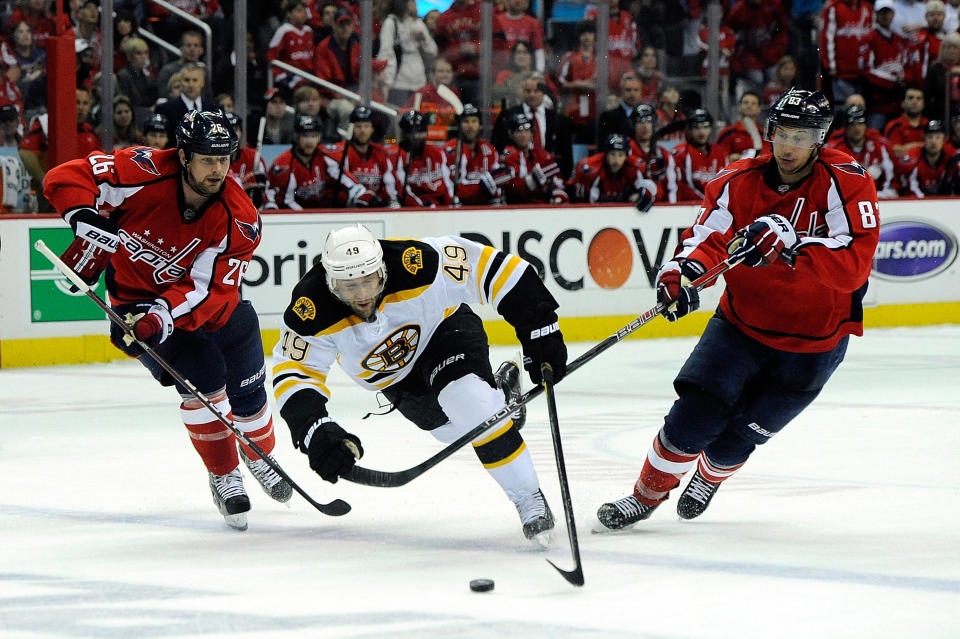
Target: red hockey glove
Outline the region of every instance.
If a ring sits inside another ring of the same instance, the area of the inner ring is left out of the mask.
[[[84,207],[68,213],[65,218],[70,224],[76,237],[59,258],[69,267],[87,284],[94,286],[109,263],[119,244],[118,229],[116,223],[91,208]]]
[[[749,225],[738,232],[735,238],[728,247],[728,253],[733,254],[738,252],[743,255],[743,263],[748,266],[754,267],[772,264],[779,258],[792,267],[796,258],[795,248],[798,243],[798,238],[795,230],[787,219],[777,214],[772,214],[759,218]]]
[[[673,322],[689,313],[698,310],[700,303],[699,293],[696,287],[690,286],[691,281],[703,274],[706,270],[703,265],[694,260],[667,261],[661,268],[656,277],[657,302],[663,306],[661,313],[667,320]]]

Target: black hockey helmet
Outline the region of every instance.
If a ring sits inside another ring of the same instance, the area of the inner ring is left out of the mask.
[[[605,152],[614,151],[623,151],[629,155],[631,147],[627,139],[622,135],[618,133],[609,134],[604,142],[602,150]]]
[[[642,103],[636,106],[629,116],[634,124],[644,121],[649,121],[653,122],[656,121],[656,111],[650,104]]]
[[[152,132],[167,133],[168,119],[164,114],[158,113],[152,113],[147,118],[144,123],[142,128],[144,133]]]
[[[507,116],[505,124],[507,131],[511,133],[515,131],[532,129],[533,124],[531,118],[521,111],[511,113]]]
[[[471,103],[467,103],[463,105],[463,111],[457,116],[458,123],[463,121],[463,119],[470,117],[476,117],[479,121],[481,118],[481,113],[478,107]]]
[[[695,126],[706,124],[712,127],[714,123],[714,118],[706,109],[698,108],[693,111],[687,116],[686,120],[687,128],[689,129],[697,127]]]
[[[243,129],[243,120],[235,112],[229,111],[230,112],[225,112],[225,116],[228,122],[235,128]]]
[[[942,120],[934,119],[930,119],[926,124],[924,128],[924,134],[939,133],[947,134],[947,128]]]
[[[184,115],[176,130],[176,140],[177,148],[184,151],[188,163],[193,153],[216,156],[235,154],[239,145],[239,141],[236,131],[225,116],[224,111],[191,111]]]
[[[366,122],[373,122],[373,112],[369,107],[361,105],[354,108],[351,112],[349,118],[349,123]]]
[[[400,118],[398,124],[400,130],[406,134],[419,133],[417,132],[427,133],[427,121],[424,115],[418,111],[411,110],[404,113]]]
[[[828,131],[833,121],[833,112],[829,101],[825,95],[820,91],[813,92],[794,88],[785,93],[770,110],[766,126],[766,140],[773,140],[773,132],[778,125],[799,128],[814,129],[818,131],[815,144],[817,147],[824,143]]]
[[[312,133],[321,134],[323,127],[321,121],[315,116],[302,114],[297,116],[294,127],[294,131],[295,135],[299,135],[307,133]]]
[[[844,125],[847,126],[854,124],[867,123],[867,116],[864,107],[854,104],[847,107],[844,112]]]

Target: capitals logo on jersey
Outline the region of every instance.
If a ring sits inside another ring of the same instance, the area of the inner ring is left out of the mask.
[[[850,175],[856,175],[860,177],[865,177],[866,174],[864,168],[859,163],[855,162],[830,165]]]
[[[256,224],[244,222],[239,219],[235,220],[238,228],[243,236],[251,242],[256,242],[260,235],[260,223],[259,218]]]
[[[138,147],[133,150],[132,161],[138,165],[143,170],[148,173],[159,176],[160,173],[152,159],[152,149],[145,147]]]

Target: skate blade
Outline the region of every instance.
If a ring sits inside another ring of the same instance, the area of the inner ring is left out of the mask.
[[[548,550],[554,539],[554,529],[550,529],[539,533],[533,536],[529,541],[541,550]]]
[[[227,526],[237,530],[244,531],[248,529],[247,517],[247,513],[247,512],[230,515],[224,515],[224,519]]]

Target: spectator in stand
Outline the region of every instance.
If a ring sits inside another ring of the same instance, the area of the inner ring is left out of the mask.
[[[671,85],[664,85],[658,98],[657,119],[655,126],[657,131],[669,126],[676,129],[674,132],[658,137],[658,141],[672,145],[682,143],[684,139],[683,129],[686,124],[680,124],[686,120],[685,114],[679,109],[680,94],[678,89]]]
[[[355,33],[354,15],[348,9],[339,9],[336,15],[333,33],[318,44],[314,52],[314,74],[353,92],[359,91],[359,68],[360,46],[359,38]],[[353,103],[339,95],[330,92],[326,109],[334,126],[345,128],[354,107]]]
[[[678,201],[702,201],[706,184],[715,178],[720,171],[730,162],[726,147],[718,144],[710,144],[709,140],[712,134],[714,119],[705,109],[695,109],[687,119],[687,142],[677,145],[673,150],[674,161],[678,167]]]
[[[183,75],[182,71],[178,71],[170,77],[166,86],[166,93],[165,97],[159,97],[155,108],[168,101],[178,99],[182,92],[183,88]]]
[[[341,6],[332,0],[327,0],[322,3],[317,16],[312,15],[308,22],[313,30],[314,38],[314,43],[318,43],[332,35],[335,24],[335,16]],[[375,14],[375,22],[377,16]]]
[[[572,173],[572,149],[569,120],[552,108],[548,108],[545,99],[548,86],[544,77],[538,73],[530,72],[523,81],[523,102],[519,105],[502,111],[495,122],[492,138],[493,143],[503,157],[506,147],[513,141],[505,125],[513,114],[522,113],[532,122],[533,140],[534,147],[545,151],[555,157],[560,167],[561,181]]]
[[[951,33],[944,37],[937,61],[931,65],[923,84],[923,92],[926,98],[926,104],[925,113],[928,118],[947,122],[952,105],[960,104],[960,33]]]
[[[859,82],[863,72],[868,43],[873,29],[873,7],[865,0],[829,0],[824,7],[821,16],[823,26],[820,35],[820,55],[824,80],[829,83],[830,95],[836,110],[849,94],[860,91]]]
[[[577,26],[578,49],[565,54],[561,60],[557,76],[566,115],[570,122],[574,143],[589,144],[595,140],[594,125],[597,117],[596,86],[597,63],[595,53],[596,31],[595,22],[588,20],[583,20]]]
[[[76,40],[87,42],[93,53],[93,73],[99,71],[101,63],[102,47],[102,41],[99,28],[100,22],[99,4],[93,0],[84,0],[76,14],[77,20],[74,26]]]
[[[721,23],[718,35],[718,72],[720,83],[717,89],[723,91],[726,84],[723,80],[729,81],[730,71],[730,58],[736,46],[736,35],[730,27]],[[707,21],[707,13],[703,12],[701,26],[697,35],[697,48],[702,58],[701,75],[705,77],[708,75],[709,59],[709,27]],[[721,92],[721,96],[726,95]]]
[[[949,33],[957,31],[960,26],[960,0],[947,0],[945,7],[945,19],[943,27],[945,32]]]
[[[503,164],[512,171],[512,179],[502,184],[502,191],[507,204],[545,203],[560,204],[568,202],[569,197],[565,190],[557,157],[534,144],[534,128],[532,119],[520,110],[507,113],[505,126],[511,141],[506,147],[503,153]]]
[[[424,14],[423,19],[424,23],[426,26],[431,37],[434,38],[440,13],[437,9],[431,9]]]
[[[114,97],[112,113],[113,135],[113,151],[142,144],[142,134],[136,125],[132,103],[127,96],[121,94]],[[104,124],[96,130],[96,136],[100,138]]]
[[[521,40],[514,44],[507,66],[497,74],[494,85],[491,89],[491,93],[494,104],[504,109],[516,106],[522,102],[523,94],[522,86],[523,80],[527,73],[533,71],[533,49],[529,43]],[[552,94],[556,96],[559,92],[551,79],[546,78]]]
[[[629,202],[635,204],[638,210],[645,212],[651,208],[656,198],[658,189],[656,183],[646,178],[636,164],[629,161],[630,145],[628,138],[618,133],[612,133],[600,146],[601,151],[585,158],[578,163],[573,176],[567,183],[567,190],[574,202],[596,203],[613,202]]]
[[[925,26],[925,19],[924,19],[926,0],[894,0],[896,5],[895,10],[895,16],[891,26],[893,30],[905,38],[910,39],[914,34]]]
[[[175,133],[175,129],[185,114],[191,111],[203,111],[213,108],[212,100],[208,100],[203,97],[206,80],[206,71],[202,64],[196,63],[187,63],[180,72],[182,76],[182,89],[178,98],[170,99],[156,107],[156,112],[161,113],[168,118],[168,136],[173,140]]]
[[[895,179],[894,153],[891,144],[876,130],[868,127],[868,117],[863,107],[851,106],[845,110],[843,132],[839,139],[833,138],[827,143],[827,147],[840,149],[853,157],[867,172],[874,180],[879,198],[884,199],[896,198],[898,194]]]
[[[294,126],[297,121],[293,110],[287,108],[286,98],[279,88],[275,87],[267,91],[264,97],[266,102],[265,116],[266,120],[264,138],[264,144],[291,144],[294,140]]]
[[[126,65],[117,72],[117,80],[118,90],[129,97],[134,109],[137,119],[141,119],[156,102],[158,97],[158,84],[154,76],[150,61],[150,52],[147,43],[139,37],[132,37],[127,39],[123,46],[123,51],[127,61]]]
[[[598,126],[599,132],[597,139],[598,145],[608,139],[609,135],[616,133],[623,135],[627,140],[633,136],[633,125],[631,117],[637,106],[643,102],[641,98],[641,82],[632,72],[627,72],[620,81],[620,103],[612,109],[601,113]]]
[[[444,85],[451,89],[455,94],[459,94],[459,90],[454,87],[454,74],[452,65],[443,57],[439,57],[434,60],[428,76],[429,82],[418,89],[408,100],[405,107],[409,109],[416,105],[419,96],[422,113],[432,112],[436,113],[436,124],[442,125],[449,128],[455,124],[456,113],[454,107],[436,92],[439,86]]]
[[[15,105],[9,104],[0,106],[0,147],[15,148],[19,148],[21,142],[23,137],[23,127],[20,113]]]
[[[864,90],[871,106],[868,122],[870,127],[879,131],[885,127],[887,121],[892,120],[899,112],[906,80],[906,69],[910,51],[910,43],[890,28],[895,12],[893,0],[878,0],[874,6],[876,26],[868,40],[867,56],[865,65]]]
[[[910,58],[907,71],[906,81],[911,84],[922,85],[925,79],[929,68],[938,58],[942,40],[946,33],[943,28],[945,13],[945,5],[939,0],[932,0],[926,3],[925,16],[925,26],[912,35],[910,46]]]
[[[619,79],[630,70],[632,62],[637,53],[637,49],[639,40],[637,26],[629,12],[620,7],[620,0],[606,0],[609,4],[608,41],[608,71],[609,89],[614,92],[618,89]],[[598,12],[596,5],[588,5],[584,18],[596,24]]]
[[[786,52],[788,41],[788,30],[786,22],[786,14],[779,0],[738,0],[729,11],[724,24],[736,34],[736,45],[731,64],[731,72],[736,84],[735,92],[737,96],[747,89],[760,90],[771,76],[776,63]]]
[[[529,0],[505,0],[505,11],[494,16],[493,25],[494,38],[493,42],[494,52],[494,68],[504,68],[515,47],[518,42],[525,42],[533,51],[533,66],[537,71],[544,72],[545,68],[545,60],[543,40],[544,33],[542,24],[534,17],[528,13],[530,4]]]
[[[155,112],[147,117],[142,127],[144,140],[144,145],[161,150],[168,148],[169,142],[170,141],[167,133],[168,123],[166,116]]]
[[[286,21],[273,33],[266,56],[267,62],[279,61],[309,73],[315,73],[313,30],[306,25],[307,13],[303,0],[290,0],[286,6],[285,16]],[[279,68],[273,67],[275,86],[284,86],[290,91],[304,82],[302,77]]]
[[[180,9],[201,20],[211,27],[214,51],[218,54],[226,54],[228,41],[226,35],[232,31],[228,27],[218,0],[173,0],[172,3]],[[159,36],[168,41],[174,41],[177,35],[182,31],[184,23],[180,17],[172,15],[165,9],[153,3],[149,3],[149,12],[152,17],[158,19],[154,24],[153,28]]]
[[[7,72],[8,77],[15,66],[20,77],[14,81],[22,97],[23,114],[28,117],[39,109],[45,109],[46,103],[46,52],[36,45],[32,29],[26,21],[21,21],[15,26],[10,38],[12,45],[12,50],[7,48],[6,42],[2,44],[3,49],[2,58],[11,63]],[[9,60],[11,53],[13,60]]]
[[[156,79],[159,87],[168,87],[170,78],[175,73],[179,72],[188,64],[200,64],[205,51],[203,34],[199,31],[187,28],[180,36],[180,58],[164,65],[157,73]],[[212,98],[212,90],[209,95],[204,97]],[[180,122],[178,121],[171,125],[175,126]]]
[[[377,58],[387,63],[383,78],[389,87],[388,99],[391,104],[400,105],[406,104],[414,92],[427,83],[425,56],[435,60],[439,50],[437,45],[423,21],[409,11],[408,0],[391,0],[390,12],[380,28],[380,47]]]
[[[633,60],[633,69],[641,84],[641,102],[654,104],[658,100],[661,88],[665,82],[665,77],[658,69],[659,63],[657,51],[653,46],[644,46],[640,52]]]
[[[797,74],[797,66],[796,62],[792,56],[787,55],[782,57],[776,66],[773,76],[764,89],[762,99],[762,104],[765,109],[777,103],[780,97],[790,89],[794,87]]]
[[[214,101],[215,104],[226,113],[230,113],[234,111],[234,101],[233,96],[229,93],[220,93],[215,96]],[[240,138],[241,147],[244,143],[243,138]]]
[[[296,89],[293,93],[292,99],[294,111],[296,115],[310,115],[322,120],[326,117],[323,111],[323,99],[319,90],[314,86],[310,84],[304,84]]]
[[[479,2],[475,0],[454,0],[453,5],[439,16],[435,35],[436,41],[442,55],[453,65],[457,78],[457,86],[466,102],[479,103],[479,56],[481,19]]]
[[[435,208],[439,206],[448,206],[452,204],[453,186],[450,175],[450,168],[446,160],[446,154],[440,146],[426,144],[427,132],[427,122],[425,116],[417,111],[409,110],[401,116],[398,124],[399,132],[399,147],[395,161],[395,178],[398,185],[398,201],[402,207]]]
[[[267,166],[262,156],[257,158],[255,148],[243,143],[243,119],[231,111],[224,111],[226,119],[235,129],[239,142],[239,146],[227,173],[239,183],[258,209],[264,208],[267,203],[266,193],[267,185]]]
[[[920,198],[939,195],[955,195],[960,193],[960,155],[947,156],[944,149],[947,138],[947,131],[943,121],[930,119],[924,129],[924,142],[916,163],[911,167],[907,181],[910,194]]]
[[[512,177],[509,170],[501,166],[498,153],[491,143],[479,137],[481,126],[481,114],[478,108],[468,102],[458,118],[459,129],[457,138],[449,140],[446,144],[447,163],[451,168],[454,204],[473,205],[487,205],[500,203],[502,194],[500,189],[502,185]]]
[[[54,17],[47,10],[48,0],[21,0],[18,7],[11,13],[4,26],[4,33],[11,33],[20,22],[26,22],[31,29],[38,47],[42,48],[47,38],[56,34],[56,25]]]
[[[358,106],[351,112],[352,135],[350,139],[345,141],[342,148],[338,148],[334,157],[345,172],[352,174],[361,184],[376,196],[372,206],[388,206],[393,209],[399,207],[395,168],[389,152],[384,146],[373,141],[376,126],[375,115],[371,109],[365,106]]]
[[[677,173],[676,166],[669,148],[661,145],[654,139],[654,124],[656,120],[656,111],[651,105],[643,103],[637,106],[631,117],[633,125],[633,134],[630,141],[631,147],[630,159],[638,168],[645,177],[655,182],[658,187],[656,201],[675,203],[677,199]]]
[[[921,146],[924,141],[924,128],[928,120],[923,114],[925,101],[923,91],[915,87],[906,87],[902,107],[902,114],[889,122],[884,130],[884,137],[889,140],[897,157],[902,160],[910,151]]]
[[[759,131],[759,118],[761,111],[759,94],[754,91],[747,91],[742,94],[738,106],[740,116],[739,120],[721,130],[715,143],[726,147],[730,163],[743,157],[754,157],[762,152],[764,148],[764,142]]]

